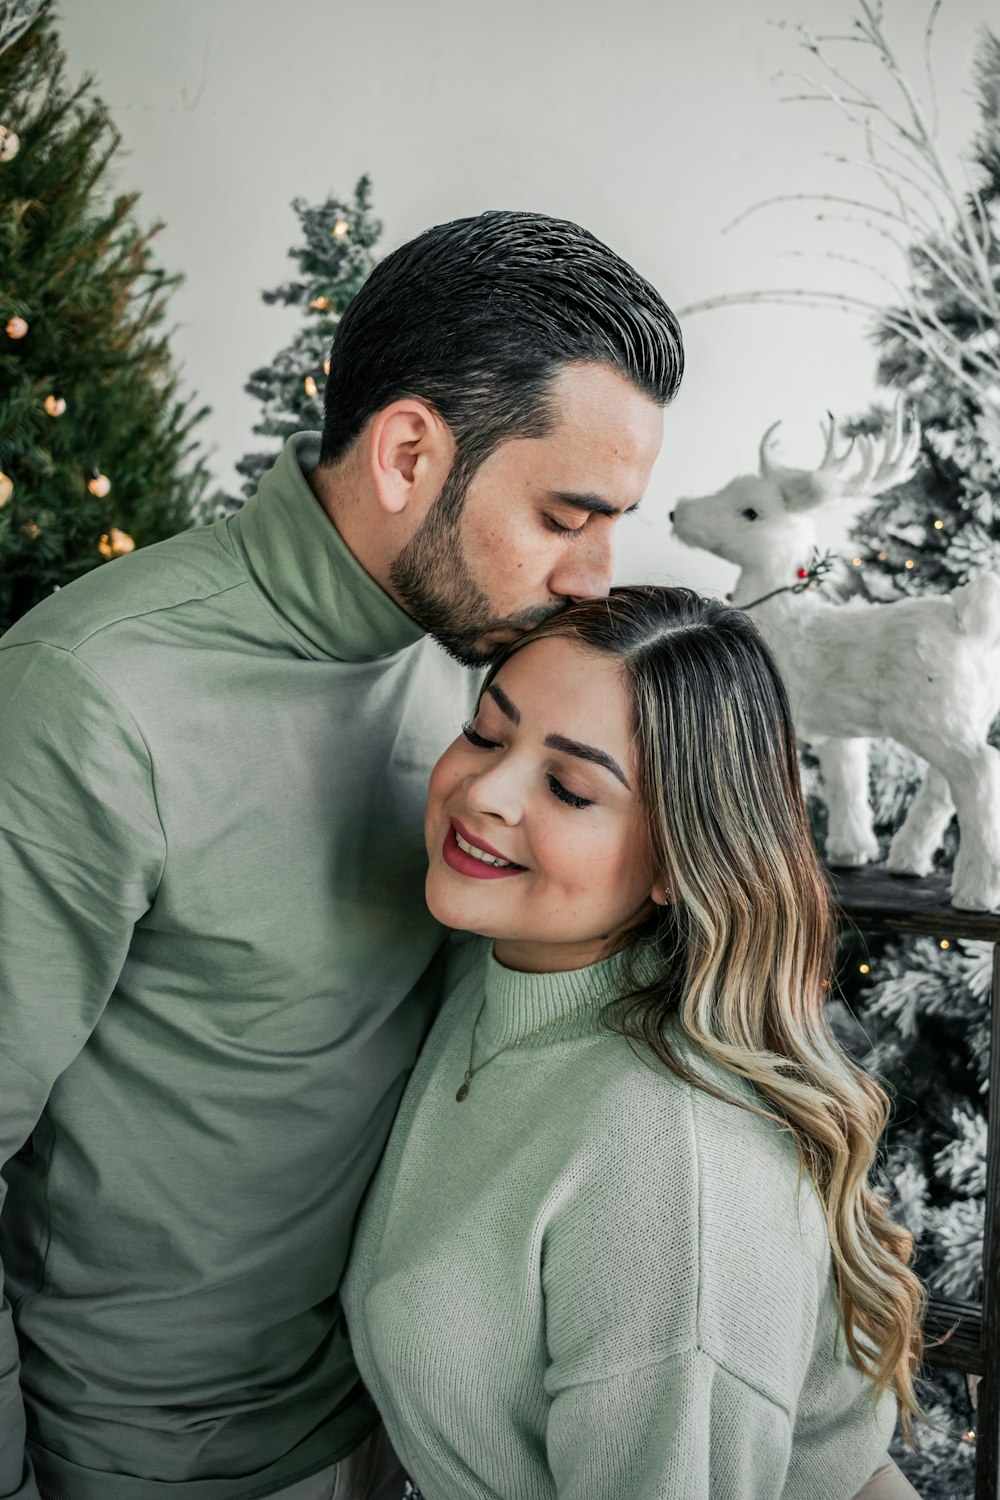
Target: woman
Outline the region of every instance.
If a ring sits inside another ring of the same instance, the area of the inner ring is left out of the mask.
[[[908,1266],[913,1243],[867,1184],[889,1108],[885,1092],[840,1049],[823,1019],[835,942],[828,890],[808,835],[786,695],[771,656],[746,615],[682,589],[628,588],[571,608],[508,648],[488,676],[476,716],[433,770],[426,819],[429,907],[444,924],[478,936],[451,949],[447,998],[418,1063],[357,1233],[344,1299],[356,1356],[398,1452],[427,1500],[833,1500],[916,1494],[885,1454],[898,1415],[911,1442],[924,1291]]]

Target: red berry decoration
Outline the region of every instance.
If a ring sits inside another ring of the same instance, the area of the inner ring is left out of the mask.
[[[807,579],[809,576],[809,570],[805,568],[799,568],[797,571],[797,575],[799,579]]]

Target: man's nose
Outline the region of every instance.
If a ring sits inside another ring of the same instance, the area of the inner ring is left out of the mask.
[[[607,597],[611,587],[614,563],[614,534],[609,526],[606,536],[596,537],[586,549],[571,553],[564,557],[552,575],[549,586],[552,593],[573,601]]]

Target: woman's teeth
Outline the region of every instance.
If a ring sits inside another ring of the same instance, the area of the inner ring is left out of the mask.
[[[508,868],[513,867],[513,863],[491,855],[467,842],[456,830],[454,835],[458,847],[472,857],[482,862],[502,868]]]

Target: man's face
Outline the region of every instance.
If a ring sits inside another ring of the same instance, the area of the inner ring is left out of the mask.
[[[556,422],[543,438],[513,439],[500,445],[475,473],[455,521],[460,482],[454,469],[422,525],[392,563],[391,583],[407,611],[452,654],[469,666],[483,665],[503,643],[530,629],[576,599],[606,596],[612,582],[614,528],[621,516],[636,508],[662,441],[662,409],[620,375],[603,365],[569,365],[554,378],[550,392]]]

